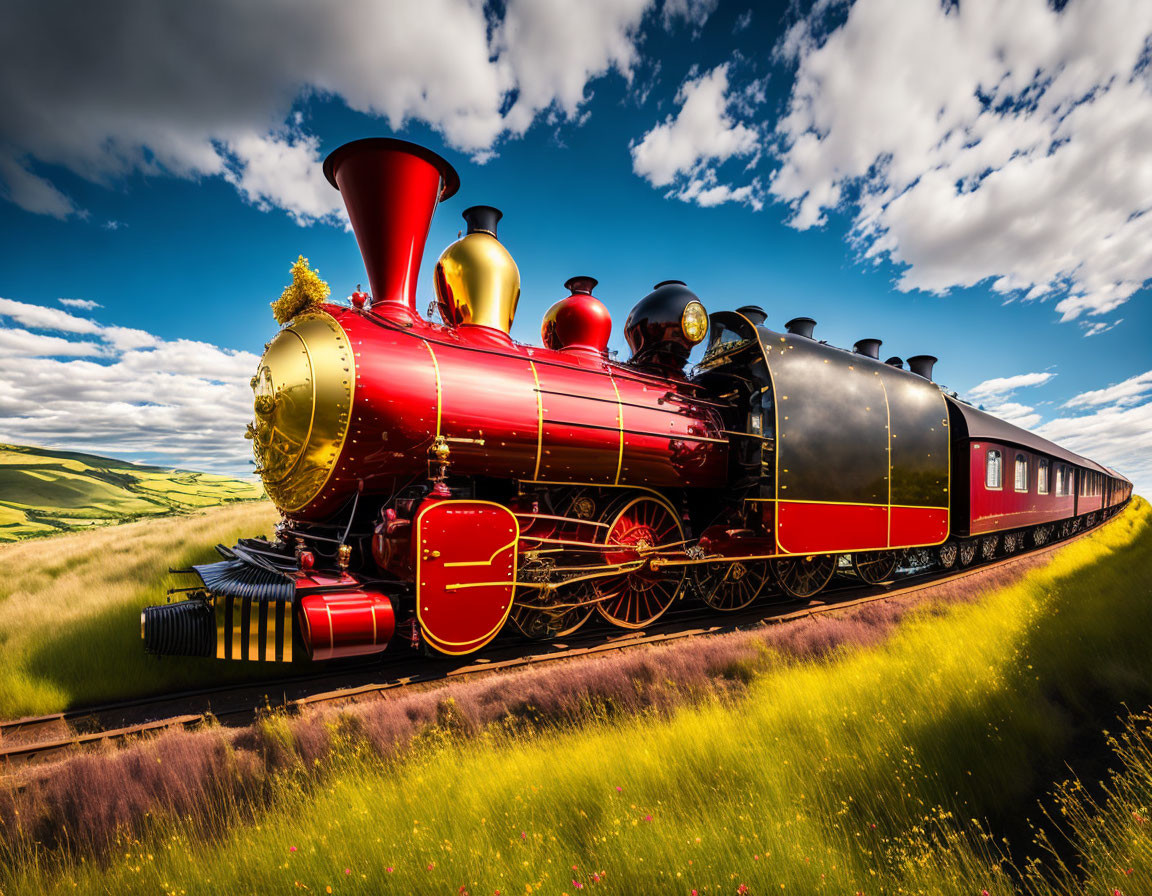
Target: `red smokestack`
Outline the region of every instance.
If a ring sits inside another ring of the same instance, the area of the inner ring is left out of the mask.
[[[343,144],[326,158],[323,169],[328,181],[341,192],[366,268],[372,293],[372,308],[385,313],[396,312],[405,317],[417,317],[415,298],[419,267],[436,203],[453,196],[459,187],[459,177],[451,165],[437,154],[419,145],[391,138],[367,138]]]

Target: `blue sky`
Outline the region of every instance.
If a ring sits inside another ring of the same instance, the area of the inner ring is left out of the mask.
[[[135,0],[107,0],[89,22],[39,3],[15,11],[0,44],[0,439],[84,450],[194,468],[241,472],[247,468],[248,377],[275,325],[269,309],[298,253],[306,255],[341,298],[367,278],[336,193],[321,179],[318,161],[341,142],[369,135],[393,135],[423,143],[447,157],[461,174],[462,188],[435,216],[419,283],[420,308],[432,298],[431,265],[461,227],[462,208],[492,203],[505,211],[500,235],[521,268],[523,291],[513,336],[536,343],[541,316],[573,274],[593,275],[617,325],[613,345],[627,355],[619,329],[632,304],[661,279],[685,279],[711,310],[760,303],[776,328],[795,315],[815,317],[818,336],[844,347],[865,336],[884,339],[883,355],[937,354],[938,381],[1132,477],[1147,494],[1152,487],[1152,252],[1152,82],[1152,8],[1143,2],[1072,0],[1058,12],[1040,0],[980,0],[957,7],[897,0],[747,6],[704,0],[536,0],[484,6],[464,0],[358,0],[333,8],[210,1],[193,11]],[[108,40],[86,38],[98,24]]]

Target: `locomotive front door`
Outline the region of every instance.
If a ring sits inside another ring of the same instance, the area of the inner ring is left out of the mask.
[[[508,508],[492,502],[472,500],[433,500],[425,503],[417,513],[413,543],[415,552],[417,618],[425,641],[439,652],[454,655],[470,653],[483,647],[499,633],[511,610],[515,586],[519,529],[517,519]]]

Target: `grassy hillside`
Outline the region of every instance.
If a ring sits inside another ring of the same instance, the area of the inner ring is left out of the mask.
[[[0,687],[0,719],[58,711],[82,703],[122,698],[218,680],[226,676],[255,675],[254,667],[202,659],[160,660],[142,653],[139,618],[142,606],[163,601],[166,589],[177,584],[167,571],[219,558],[213,547],[218,543],[233,544],[238,537],[268,534],[278,515],[270,503],[263,500],[196,511],[187,514],[0,546]]]
[[[1062,550],[1023,579],[970,602],[927,605],[905,620],[893,636],[806,657],[772,651],[745,666],[744,686],[635,715],[620,712],[612,701],[589,700],[576,722],[551,725],[531,696],[516,700],[515,679],[491,685],[486,701],[504,700],[508,716],[478,729],[446,698],[431,724],[407,738],[405,702],[380,701],[296,722],[269,722],[237,742],[210,731],[159,741],[124,759],[83,762],[57,773],[63,816],[45,810],[47,791],[22,793],[5,813],[8,848],[0,892],[357,893],[636,893],[1035,894],[1102,893],[1125,896],[1152,892],[1152,738],[1147,717],[1138,717],[1111,757],[1121,773],[1094,798],[1077,784],[1061,785],[1070,762],[1106,778],[1106,767],[1089,762],[1110,752],[1102,730],[1152,699],[1152,509],[1139,499],[1117,521]],[[153,803],[135,829],[121,828],[128,791],[119,789],[102,821],[114,840],[104,864],[46,852],[47,822],[83,818],[72,796],[86,780],[96,796],[101,770],[116,781],[147,774]],[[163,810],[183,794],[193,795],[186,811]],[[648,675],[659,678],[673,669],[654,664]],[[165,767],[179,769],[179,787]]]
[[[92,455],[0,444],[0,543],[141,518],[187,511],[231,502],[258,499],[264,493],[258,484],[218,475],[145,466]]]

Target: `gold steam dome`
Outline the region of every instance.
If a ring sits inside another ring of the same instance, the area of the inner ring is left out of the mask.
[[[520,293],[520,277],[518,269],[510,254],[497,238],[496,227],[503,213],[490,206],[473,206],[462,212],[468,228],[466,235],[446,248],[436,264],[434,278],[439,310],[444,321],[451,326],[480,326],[508,334],[514,319]]]

